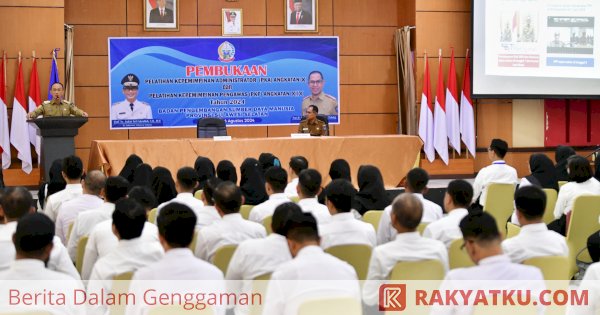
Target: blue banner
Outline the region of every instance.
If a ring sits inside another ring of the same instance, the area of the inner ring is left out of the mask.
[[[177,37],[173,38],[109,38],[109,76],[111,129],[167,128],[172,127],[195,127],[198,120],[207,117],[218,117],[224,119],[229,126],[297,125],[309,104],[319,107],[319,114],[327,114],[330,124],[339,124],[339,58],[337,37],[291,37],[187,38]]]

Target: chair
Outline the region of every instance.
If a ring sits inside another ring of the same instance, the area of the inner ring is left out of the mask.
[[[317,114],[317,119],[325,123],[325,135],[328,136],[330,135],[329,130],[329,125],[328,116],[326,115],[321,114]],[[301,122],[307,119],[306,115],[305,117],[304,115],[301,120]]]
[[[77,270],[81,275],[83,265],[85,250],[88,240],[88,236],[85,236],[81,237],[78,243],[77,248],[76,258],[75,265]]]
[[[418,231],[420,235],[423,235],[424,231],[426,228],[428,224],[429,223],[420,223],[417,228],[417,232]]]
[[[244,219],[248,220],[249,219],[249,215],[251,211],[254,206],[252,205],[242,205],[240,209],[240,213]]]
[[[419,261],[402,261],[397,263],[392,270],[390,274],[390,280],[443,280],[445,275],[445,271],[442,263],[438,260],[421,260]]]
[[[226,245],[217,249],[213,258],[213,262],[211,263],[217,267],[225,274],[227,270],[230,261],[237,247],[237,245]]]
[[[507,233],[506,238],[506,239],[511,238],[519,234],[520,232],[521,227],[512,223],[508,222],[506,226]]]
[[[545,209],[544,215],[543,217],[543,221],[545,224],[549,224],[550,222],[554,221],[554,214],[553,212],[556,204],[557,198],[557,194],[558,194],[556,190],[549,188],[551,189],[545,188],[547,189],[543,189],[546,194],[547,199],[547,203]]]
[[[580,251],[584,250],[581,257],[584,261],[592,262],[588,251],[583,249],[587,248],[587,238],[599,229],[598,219],[596,218],[600,217],[600,196],[584,195],[576,198],[574,202],[573,208],[570,214],[570,218],[567,231],[566,239],[569,249],[569,262],[571,266],[571,271],[570,275],[574,275],[577,271],[576,258]]]
[[[299,196],[292,196],[294,197],[290,197],[290,200],[295,203],[298,203],[300,199]]]
[[[128,271],[130,272],[126,272],[113,276],[113,280],[116,281],[127,281],[132,279],[134,272],[132,271]]]
[[[148,214],[148,222],[155,224],[156,224],[157,212],[157,208],[153,208]]]
[[[571,278],[569,274],[569,258],[564,256],[544,256],[542,257],[536,257],[528,259],[522,262],[522,264],[532,266],[538,267],[541,271],[543,275],[545,280],[568,280]]]
[[[559,191],[561,187],[567,183],[569,182],[567,181],[558,181]]]
[[[451,242],[449,249],[449,265],[450,269],[471,267],[475,265],[468,255],[464,248],[461,248],[463,243],[463,239],[457,239]]]
[[[68,244],[68,241],[72,232],[74,225],[74,221],[70,223],[68,227],[66,238]]]
[[[192,241],[188,247],[192,252],[196,252],[195,251],[197,244],[199,232],[200,231],[196,230],[195,229]]]
[[[194,193],[194,197],[199,200],[202,200],[202,196],[203,190],[199,190]]]
[[[197,138],[212,138],[215,136],[227,136],[226,124],[224,120],[219,118],[203,118],[198,120],[197,125]]]
[[[116,295],[114,296],[118,296],[121,294],[125,294],[129,291],[130,283],[134,273],[134,271],[129,271],[113,276],[113,280],[111,289],[110,293]],[[125,314],[126,304],[118,304],[109,306],[109,313],[112,315],[121,315]]]
[[[267,234],[268,235],[269,235],[273,232],[272,229],[272,216],[267,216],[269,217],[264,218],[262,222],[262,223],[266,230]]]
[[[487,188],[487,197],[483,209],[495,218],[498,228],[501,233],[505,231],[505,224],[508,218],[512,215],[514,208],[514,198],[515,186],[512,184],[492,183]]]
[[[267,273],[260,275],[254,278],[253,280],[260,281],[266,281],[270,280],[272,273]]]
[[[325,253],[326,252],[348,263],[353,266],[357,274],[359,280],[366,280],[367,275],[371,256],[372,252],[372,248],[370,246],[362,244],[351,244],[349,245],[343,245],[335,246],[325,249]]]
[[[371,224],[374,228],[376,232],[377,232],[380,220],[383,213],[383,211],[381,210],[368,210],[363,216],[363,221]]]
[[[326,299],[312,300],[302,303],[299,308],[297,314],[300,315],[313,315],[317,314],[338,315],[362,315],[362,307],[360,301],[354,298],[328,298]]]

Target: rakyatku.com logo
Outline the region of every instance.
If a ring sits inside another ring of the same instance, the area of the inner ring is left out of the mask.
[[[406,284],[386,284],[380,286],[379,291],[379,311],[403,311],[406,307]]]

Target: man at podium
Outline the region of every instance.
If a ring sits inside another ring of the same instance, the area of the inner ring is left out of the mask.
[[[63,99],[64,95],[64,89],[62,83],[57,82],[52,85],[51,92],[52,96],[52,100],[47,100],[43,102],[40,106],[33,111],[28,114],[28,119],[33,119],[41,115],[48,117],[76,116],[88,117],[88,114],[84,111],[78,108],[71,102],[67,101]]]

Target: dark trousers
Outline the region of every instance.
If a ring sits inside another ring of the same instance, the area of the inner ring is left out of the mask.
[[[600,230],[591,235],[588,239],[587,242],[587,246],[589,253],[591,257],[594,262],[599,262],[600,260]]]

